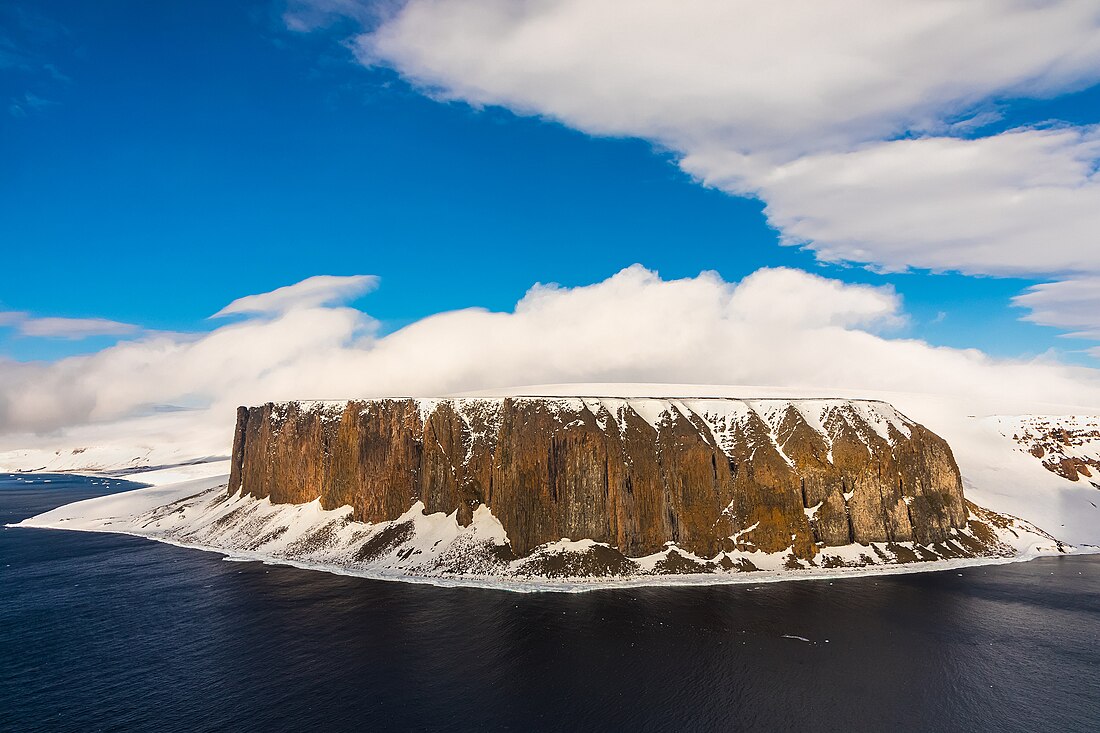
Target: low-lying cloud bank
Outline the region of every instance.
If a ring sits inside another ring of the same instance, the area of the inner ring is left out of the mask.
[[[1042,99],[1078,91],[1100,81],[1100,6],[1093,0],[1055,0],[1039,3],[1016,0],[841,0],[825,3],[808,0],[645,0],[625,4],[614,0],[405,0],[383,3],[348,0],[295,0],[286,14],[288,28],[304,32],[344,15],[365,26],[350,44],[362,64],[391,67],[427,95],[543,116],[592,134],[644,138],[679,155],[681,167],[702,182],[734,194],[759,197],[784,244],[811,248],[822,260],[855,262],[889,270],[916,268],[1052,280],[1080,290],[1100,274],[1100,136],[1096,127],[1047,121],[988,134],[1007,100]],[[1039,310],[1032,320],[1059,327],[1069,325],[1089,339],[1100,333],[1100,310],[1083,317],[1077,304],[1042,292],[1019,298],[1018,305]]]
[[[921,341],[893,336],[906,321],[899,296],[890,288],[848,284],[789,268],[762,269],[733,284],[708,271],[689,279],[667,280],[637,264],[597,284],[572,288],[535,284],[509,313],[474,308],[435,314],[385,336],[368,313],[333,302],[358,296],[373,279],[318,278],[242,301],[256,305],[237,309],[244,319],[205,333],[147,335],[100,351],[51,363],[0,363],[0,451],[51,445],[73,448],[80,440],[125,435],[185,444],[200,455],[227,452],[235,406],[275,400],[442,394],[543,383],[628,381],[710,384],[759,384],[850,393],[894,391],[938,395],[976,412],[1067,411],[1075,407],[1100,410],[1100,371],[1041,360],[997,360],[978,351],[935,347]],[[189,408],[178,412],[163,409],[168,405]]]

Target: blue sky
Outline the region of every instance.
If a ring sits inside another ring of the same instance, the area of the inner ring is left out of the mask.
[[[673,279],[713,269],[732,282],[764,266],[796,266],[848,282],[895,286],[912,321],[901,333],[939,345],[978,348],[994,356],[1027,356],[1054,349],[1065,362],[1096,363],[1080,351],[1095,342],[1063,338],[1057,329],[1021,322],[1009,299],[1047,276],[1001,277],[916,273],[881,275],[863,267],[818,264],[812,251],[780,246],[759,202],[701,186],[676,166],[675,156],[643,140],[594,137],[554,122],[428,98],[388,68],[365,68],[342,43],[356,30],[346,21],[307,34],[287,30],[280,3],[17,2],[0,11],[0,236],[4,272],[0,311],[27,311],[35,316],[98,317],[164,330],[207,330],[217,325],[205,319],[230,301],[321,274],[377,274],[382,286],[356,303],[392,330],[433,313],[472,305],[507,311],[535,281],[577,286],[598,282],[636,261]],[[1080,126],[1100,123],[1100,91],[1087,88],[1037,101],[995,100],[1001,118],[965,135],[986,135],[1054,119]],[[24,336],[0,327],[0,354],[19,360],[50,359],[102,349],[112,338],[56,339]]]

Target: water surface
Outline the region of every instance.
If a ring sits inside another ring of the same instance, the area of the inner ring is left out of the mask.
[[[225,562],[217,555],[120,535],[10,528],[0,531],[0,731],[516,730],[974,731],[1100,731],[1100,557],[1081,556],[926,574],[737,586],[641,588],[569,594],[526,594],[376,581],[255,563]],[[57,475],[25,477],[0,476],[0,525],[71,501],[126,487],[125,482]]]

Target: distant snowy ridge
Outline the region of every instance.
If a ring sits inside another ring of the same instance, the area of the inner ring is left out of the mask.
[[[133,450],[93,447],[50,452],[28,451],[14,451],[0,455],[0,469],[12,473],[67,473],[121,476],[177,467],[210,463],[227,463],[229,455],[215,455],[195,457],[151,449],[137,456]]]

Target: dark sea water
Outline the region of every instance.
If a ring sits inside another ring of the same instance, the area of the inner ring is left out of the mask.
[[[222,561],[221,556],[118,535],[10,528],[0,530],[0,731],[45,731],[513,730],[768,731],[1100,731],[1100,557],[1071,557],[1000,566],[904,576],[743,586],[609,590],[578,594],[526,594],[381,582],[281,567]],[[0,474],[0,523],[12,522],[64,503],[127,486],[68,476],[34,477],[33,485]]]

